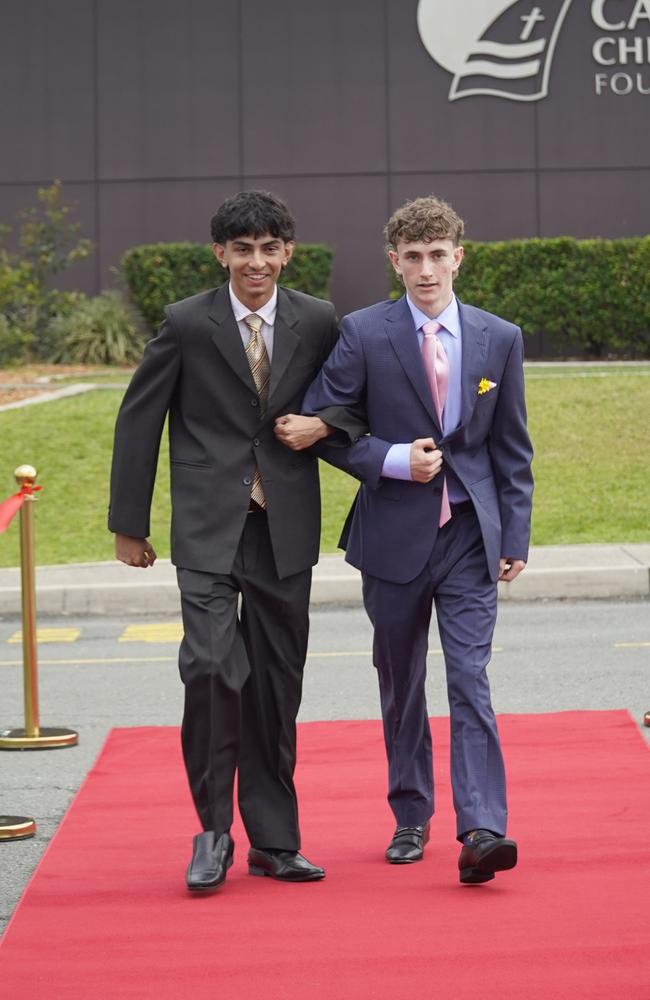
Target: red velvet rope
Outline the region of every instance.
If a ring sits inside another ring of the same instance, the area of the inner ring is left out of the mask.
[[[31,483],[25,483],[21,487],[19,492],[9,497],[0,504],[0,533],[5,532],[9,525],[22,506],[26,497],[41,490],[42,486],[37,486]]]

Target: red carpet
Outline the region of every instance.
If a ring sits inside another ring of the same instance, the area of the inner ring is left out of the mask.
[[[299,782],[305,854],[327,868],[328,878],[320,884],[286,885],[246,875],[246,841],[238,825],[234,830],[236,856],[225,887],[212,897],[192,898],[183,889],[183,875],[195,823],[185,786],[176,729],[152,728],[114,730],[37,871],[0,945],[0,980],[3,996],[35,998],[195,1000],[466,1000],[623,1000],[650,997],[650,754],[628,713],[619,711],[500,717],[509,773],[512,835],[519,840],[520,866],[485,886],[463,887],[457,882],[455,841],[448,783],[448,729],[446,719],[433,719],[440,800],[424,862],[410,866],[388,866],[382,856],[393,826],[384,798],[385,766],[378,722],[313,723],[301,725]]]

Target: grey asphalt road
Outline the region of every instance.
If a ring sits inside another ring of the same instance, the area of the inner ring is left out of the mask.
[[[39,648],[41,725],[68,726],[80,731],[80,743],[76,748],[36,752],[0,751],[0,813],[34,816],[39,827],[35,839],[0,844],[0,931],[4,928],[33,869],[110,730],[113,726],[178,725],[182,707],[182,690],[176,668],[177,618],[133,619],[68,617],[38,621],[43,633]],[[544,712],[578,709],[628,708],[650,745],[650,729],[642,727],[643,714],[650,709],[650,601],[613,601],[506,603],[501,605],[490,672],[494,704],[497,712]],[[310,651],[306,670],[301,720],[379,718],[376,678],[371,659],[371,631],[364,612],[358,607],[326,606],[313,611]],[[19,620],[0,617],[0,729],[23,725],[21,647],[15,641]],[[442,661],[437,634],[432,627],[428,687],[430,715],[447,714]]]

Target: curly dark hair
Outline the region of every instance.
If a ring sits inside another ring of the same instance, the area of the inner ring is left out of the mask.
[[[259,237],[268,233],[273,237],[289,242],[295,240],[295,221],[287,205],[278,197],[270,192],[254,190],[241,192],[225,201],[211,220],[211,233],[213,242],[223,245],[229,240],[233,240],[244,236]]]

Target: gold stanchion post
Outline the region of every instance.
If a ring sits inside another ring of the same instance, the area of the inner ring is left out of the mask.
[[[78,733],[72,730],[60,728],[42,728],[39,721],[35,586],[34,556],[33,505],[37,498],[33,493],[37,472],[32,466],[22,465],[15,470],[15,478],[25,496],[20,512],[22,615],[22,631],[24,686],[24,706],[25,728],[0,731],[0,749],[51,749],[73,746],[78,743]]]
[[[2,842],[27,839],[35,835],[36,829],[36,825],[33,819],[21,816],[10,816],[0,815],[0,843]]]

